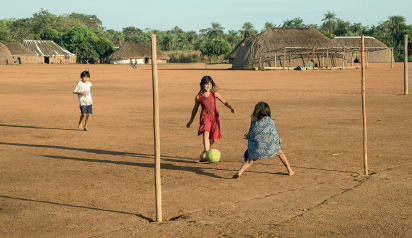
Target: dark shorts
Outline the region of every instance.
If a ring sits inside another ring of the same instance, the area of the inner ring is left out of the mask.
[[[92,105],[88,105],[86,106],[80,106],[81,115],[82,114],[86,114],[88,113],[93,114],[93,112]]]

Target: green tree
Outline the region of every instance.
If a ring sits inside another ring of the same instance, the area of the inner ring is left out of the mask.
[[[328,12],[324,14],[324,18],[322,19],[323,23],[323,27],[330,33],[334,33],[333,32],[337,26],[336,18],[336,14],[329,11]]]
[[[350,23],[349,21],[345,21],[342,19],[337,19],[336,23],[336,28],[333,33],[338,36],[348,36],[353,35],[350,28]]]
[[[231,47],[229,42],[223,39],[212,39],[212,40],[208,42],[200,49],[203,55],[208,56],[220,56],[225,54],[226,55],[230,53],[231,49]]]
[[[0,19],[0,42],[3,41],[13,41],[12,37],[11,36],[11,28],[13,24],[14,19]]]
[[[220,24],[216,22],[212,22],[210,27],[206,29],[206,34],[209,38],[210,39],[221,38],[224,34],[223,30],[226,29],[220,25],[222,24]]]
[[[236,47],[242,40],[240,36],[237,31],[233,30],[229,30],[227,36],[227,40],[230,44],[232,49]]]
[[[303,23],[303,19],[299,18],[301,17],[297,17],[291,20],[285,19],[287,20],[283,21],[283,27],[294,27],[292,28],[304,27],[305,25]]]
[[[264,24],[264,28],[260,31],[262,32],[269,29],[274,27],[274,24],[271,22],[266,21]]]
[[[62,35],[62,37],[58,40],[58,44],[64,48],[65,48],[72,52],[75,52],[76,48],[78,48],[80,44],[87,41],[89,38],[93,39],[97,39],[97,37],[93,31],[87,28],[82,26],[77,26],[79,27],[76,27],[66,34]],[[83,47],[86,49],[91,48],[86,45]]]
[[[42,40],[52,40],[56,42],[58,42],[59,39],[62,35],[62,33],[59,33],[57,30],[53,29],[46,29],[48,30],[43,30],[35,36],[38,38]]]
[[[103,29],[105,28],[102,25],[102,21],[95,15],[87,15],[79,13],[71,13],[69,16],[74,19],[76,19],[80,21],[82,25],[90,29],[100,28]]]
[[[256,35],[258,33],[256,29],[255,29],[253,24],[250,22],[245,22],[242,27],[242,30],[239,31],[240,35],[241,33],[241,38],[243,39],[248,36],[251,35]]]

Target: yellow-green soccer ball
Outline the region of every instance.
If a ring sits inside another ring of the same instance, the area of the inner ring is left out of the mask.
[[[206,157],[206,159],[211,163],[215,163],[219,162],[221,157],[221,153],[216,149],[211,149],[207,152]]]

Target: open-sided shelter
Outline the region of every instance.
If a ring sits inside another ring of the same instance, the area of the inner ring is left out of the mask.
[[[122,46],[114,52],[107,57],[111,64],[128,64],[132,61],[137,61],[138,64],[151,64],[151,43],[133,43],[127,42]],[[157,63],[166,63],[166,61],[170,59],[168,55],[158,49],[157,50]]]
[[[364,36],[364,41],[365,51],[366,57],[369,63],[390,63],[393,56],[393,50],[380,41],[370,36]],[[346,53],[346,58],[348,62],[354,61],[355,62],[360,62],[361,58],[360,46],[361,44],[361,36],[357,36],[353,37],[334,37],[332,40],[340,46],[348,48],[358,48],[360,50]]]
[[[10,52],[6,46],[4,44],[0,43],[0,65],[3,65],[12,64],[12,57]]]
[[[42,63],[49,64],[59,64],[61,59],[63,63],[71,63],[75,64],[77,59],[75,54],[72,53],[58,45],[52,40],[22,40],[22,44],[27,48],[38,55],[39,59]]]
[[[38,57],[35,53],[31,51],[20,43],[16,42],[3,42],[3,44],[7,47],[11,54],[12,58],[14,62],[12,63],[21,64],[34,64],[43,63],[43,60]]]
[[[342,65],[342,53],[337,44],[316,30],[311,28],[271,28],[255,36],[251,36],[245,39],[242,46],[238,49],[232,64],[232,69],[241,70],[253,69],[267,67],[314,67],[336,67]]]

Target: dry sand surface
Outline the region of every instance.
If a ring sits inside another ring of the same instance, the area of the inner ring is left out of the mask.
[[[361,92],[361,73],[360,69],[301,71],[241,71],[227,70],[231,65],[209,65],[206,71],[203,64],[185,65],[159,65],[161,160],[163,223],[156,222],[155,199],[151,69],[149,65],[141,66],[138,71],[127,71],[125,65],[32,65],[0,66],[0,237],[344,237],[411,237],[412,231],[412,120],[412,96],[403,94],[403,63],[396,63],[392,70],[389,64],[370,64],[366,72],[366,105],[367,115],[369,176],[363,176],[363,140]],[[218,140],[215,147],[222,152],[222,160],[217,164],[197,163],[202,149],[202,138],[197,136],[199,112],[191,128],[186,128],[199,86],[200,78],[209,74],[220,87],[219,93],[236,108],[236,115],[219,103],[218,108],[221,119],[222,139]],[[251,112],[258,101],[265,101],[270,104],[279,135],[283,140],[282,148],[296,174],[288,177],[286,169],[277,157],[256,163],[237,180],[230,179],[240,167],[247,142],[243,137],[249,128]],[[78,130],[77,125],[80,113],[77,98],[72,92],[82,71],[90,68],[94,106],[88,132]]]

